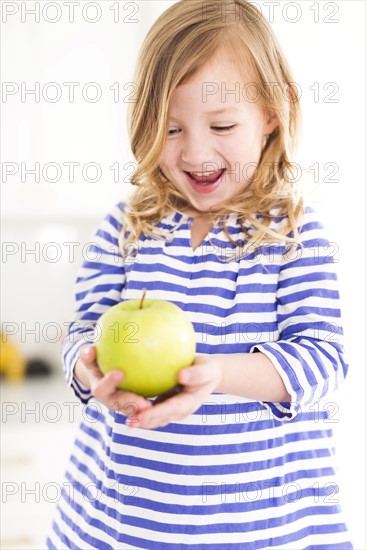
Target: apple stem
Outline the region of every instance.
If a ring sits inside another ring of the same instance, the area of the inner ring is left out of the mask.
[[[143,293],[140,304],[139,309],[142,309],[143,307],[143,301],[144,301],[147,290],[146,287],[144,290],[143,288]]]

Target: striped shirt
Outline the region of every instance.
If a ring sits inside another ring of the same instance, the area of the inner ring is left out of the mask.
[[[76,283],[76,314],[63,343],[63,361],[67,382],[81,401],[87,405],[66,471],[65,485],[47,541],[48,549],[245,550],[273,548],[281,549],[344,550],[352,548],[340,505],[334,459],[332,429],[336,408],[331,396],[343,381],[348,369],[343,353],[341,319],[332,245],[312,208],[307,206],[299,227],[303,247],[289,253],[284,243],[268,244],[225,262],[224,258],[235,249],[218,221],[194,252],[191,245],[190,225],[193,219],[181,212],[171,212],[158,225],[167,233],[167,239],[141,236],[138,243],[127,245],[125,258],[119,253],[118,238],[122,228],[124,204],[119,202],[102,222],[81,268]],[[260,402],[229,394],[215,393],[191,416],[154,430],[126,428],[124,414],[108,409],[92,397],[90,391],[74,378],[73,369],[80,346],[93,341],[91,336],[100,314],[121,301],[140,298],[145,287],[149,298],[171,301],[184,310],[194,325],[198,354],[234,354],[261,352],[268,356],[280,374],[291,397],[291,403]],[[228,231],[235,240],[244,243],[246,238],[234,213],[227,218]],[[273,218],[271,228],[279,230],[285,219]]]

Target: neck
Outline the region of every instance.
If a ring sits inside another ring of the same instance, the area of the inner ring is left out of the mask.
[[[211,221],[214,214],[214,212],[202,212],[189,207],[186,208],[181,211],[194,219],[197,219]]]

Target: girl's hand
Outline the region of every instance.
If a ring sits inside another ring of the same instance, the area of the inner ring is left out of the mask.
[[[74,374],[79,381],[85,386],[91,390],[93,396],[97,398],[100,402],[110,409],[128,416],[135,416],[144,410],[152,407],[152,403],[143,397],[130,392],[120,390],[116,387],[124,377],[123,373],[119,370],[112,371],[105,375],[101,371],[96,361],[96,351],[94,346],[87,345],[80,348],[79,357],[74,369]]]
[[[135,414],[130,416],[126,421],[126,425],[131,427],[146,428],[151,429],[165,426],[170,422],[183,419],[196,411],[211,393],[215,391],[220,384],[223,376],[222,370],[215,356],[205,355],[196,357],[192,366],[183,369],[179,372],[178,379],[179,383],[184,385],[183,391],[161,403],[149,408],[141,409]]]

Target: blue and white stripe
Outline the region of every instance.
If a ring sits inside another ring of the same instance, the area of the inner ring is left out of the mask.
[[[302,248],[290,256],[284,244],[272,244],[226,263],[219,257],[235,250],[218,223],[194,252],[190,240],[190,218],[180,212],[171,213],[159,224],[171,235],[167,241],[142,237],[124,262],[118,250],[118,239],[122,226],[124,204],[119,203],[103,221],[90,248],[90,259],[81,267],[76,284],[76,315],[63,344],[63,359],[67,381],[81,401],[88,405],[68,465],[63,493],[47,543],[48,548],[64,549],[231,550],[281,549],[344,550],[352,549],[339,502],[340,497],[335,470],[331,425],[336,407],[332,395],[345,378],[348,369],[343,356],[341,317],[332,249],[313,210],[307,207],[301,225]],[[258,402],[227,394],[213,394],[191,417],[155,430],[126,429],[123,415],[107,409],[92,398],[90,392],[73,377],[73,368],[81,345],[92,341],[93,328],[102,313],[117,302],[140,297],[144,287],[150,298],[172,301],[182,308],[194,324],[198,354],[235,354],[260,351],[269,357],[281,375],[292,398],[291,404]],[[230,233],[245,243],[236,217],[233,213],[227,220]],[[283,220],[276,218],[272,228],[279,228]]]

